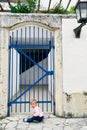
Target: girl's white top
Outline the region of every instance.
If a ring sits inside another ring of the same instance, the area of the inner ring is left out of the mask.
[[[37,105],[33,110],[33,116],[38,116],[42,117],[43,116],[43,112],[41,110]]]

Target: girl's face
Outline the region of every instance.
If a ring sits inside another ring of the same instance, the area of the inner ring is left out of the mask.
[[[36,102],[32,102],[31,104],[32,108],[35,108],[36,106]]]

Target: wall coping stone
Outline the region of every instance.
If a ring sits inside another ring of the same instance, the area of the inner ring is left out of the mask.
[[[62,19],[65,18],[70,18],[68,19],[72,18],[76,18],[76,15],[74,14],[69,14],[65,15],[64,13],[64,15],[58,14],[45,14],[39,13],[41,14],[33,13],[28,13],[30,14],[22,13],[16,13],[4,12],[6,13],[1,12],[0,15],[0,27],[8,27],[8,28],[13,26],[19,23],[27,22],[29,21],[34,22],[41,23],[49,27],[54,28],[59,28],[61,27]]]

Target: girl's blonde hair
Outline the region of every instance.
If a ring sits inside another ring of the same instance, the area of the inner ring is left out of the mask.
[[[32,99],[30,102],[30,104],[35,103],[37,103],[36,99]]]

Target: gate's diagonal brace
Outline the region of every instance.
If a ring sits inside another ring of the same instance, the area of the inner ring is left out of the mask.
[[[11,106],[12,103],[14,103],[21,97],[28,91],[34,87],[35,87],[36,84],[46,76],[51,75],[53,75],[53,71],[47,71],[42,77],[38,79],[35,83],[30,86],[28,87],[30,88],[28,88],[15,99],[7,104],[9,105],[7,106]]]
[[[23,92],[15,99],[7,104],[9,105],[7,106],[11,106],[12,103],[14,103],[21,97],[28,91],[34,87],[35,87],[36,84],[46,76],[47,76],[47,73],[45,73],[42,77],[38,79],[35,83],[30,86],[28,87],[30,88],[28,88]]]
[[[31,57],[26,55],[22,50],[17,48],[18,51],[20,52],[28,59],[36,65],[38,66],[36,67],[39,67],[42,71],[46,72],[46,70],[34,61]]]

